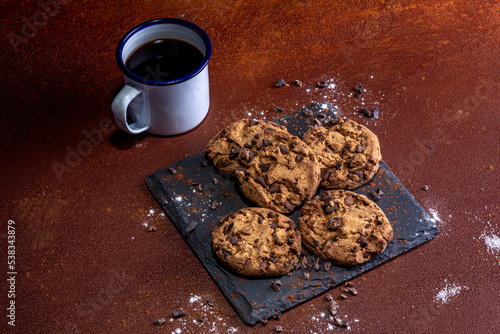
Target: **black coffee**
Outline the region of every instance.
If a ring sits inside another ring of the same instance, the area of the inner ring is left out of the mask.
[[[191,73],[204,61],[204,54],[195,46],[183,40],[173,39],[160,39],[149,42],[143,45],[131,53],[128,58],[125,65],[131,72],[140,77],[145,79],[157,81],[169,81],[178,79]]]

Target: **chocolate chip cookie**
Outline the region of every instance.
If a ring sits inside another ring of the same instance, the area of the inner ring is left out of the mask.
[[[297,207],[314,195],[319,185],[320,167],[316,158],[311,149],[299,138],[289,133],[284,127],[268,121],[244,119],[229,125],[209,141],[206,150],[207,156],[213,160],[215,166],[222,174],[237,179],[241,191],[244,196],[259,206],[268,208],[283,213],[290,213]]]
[[[329,190],[324,192],[322,196],[317,195],[305,203],[302,209],[302,215],[299,219],[299,229],[302,234],[303,246],[311,252],[327,259],[334,264],[350,266],[365,262],[384,251],[387,245],[393,239],[393,231],[390,223],[382,210],[372,201],[365,196],[346,190]]]
[[[381,158],[380,147],[378,139],[374,133],[364,126],[346,118],[342,118],[337,121],[330,122],[321,127],[311,127],[303,136],[303,141],[310,146],[316,156],[321,168],[321,186],[330,189],[354,189],[362,185],[368,181],[374,176],[378,169]]]
[[[217,258],[223,265],[244,276],[279,276],[290,272],[298,262],[301,251],[301,236],[294,222],[286,216],[267,208],[249,207],[227,215],[221,220],[212,233],[212,247]]]

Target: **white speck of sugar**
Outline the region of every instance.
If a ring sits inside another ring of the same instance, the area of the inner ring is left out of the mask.
[[[485,232],[483,232],[479,238],[479,239],[483,240],[486,245],[488,249],[488,252],[494,254],[500,254],[500,237],[494,234],[489,235]]]
[[[433,220],[435,221],[433,222],[441,222],[441,220],[436,210],[432,208],[430,208],[429,211]]]
[[[182,201],[182,197],[181,196],[177,196],[176,198],[175,196],[175,200],[178,202],[181,202]]]
[[[444,304],[448,303],[451,298],[459,294],[462,290],[462,289],[467,290],[468,288],[469,287],[456,285],[455,283],[448,283],[446,279],[445,282],[446,284],[444,288],[440,290],[434,298],[434,301],[437,302]]]
[[[189,301],[190,304],[191,302],[191,304],[199,300],[200,300],[201,297],[196,295],[195,295],[191,297]]]

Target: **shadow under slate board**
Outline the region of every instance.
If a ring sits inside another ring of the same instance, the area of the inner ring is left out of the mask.
[[[383,194],[377,203],[387,216],[394,229],[394,240],[388,244],[384,252],[365,263],[351,267],[331,266],[327,271],[322,264],[320,268],[302,268],[289,274],[278,278],[282,283],[277,292],[271,285],[277,278],[247,278],[237,275],[218,264],[212,252],[211,233],[221,218],[230,213],[254,205],[242,197],[236,183],[222,177],[207,159],[204,152],[200,152],[146,177],[147,186],[191,249],[203,265],[244,323],[251,326],[287,310],[321,293],[385,262],[433,238],[439,231],[434,220],[423,209],[384,162],[380,162],[380,169],[371,181],[354,191],[372,198],[371,191],[381,190]],[[292,134],[302,137],[309,127],[316,124],[316,120],[326,121],[340,117],[336,109],[329,104],[318,102],[295,113],[276,120],[280,124],[285,125]],[[296,224],[300,215],[300,208],[289,216]],[[186,227],[196,221],[196,227],[191,233],[187,233]],[[317,257],[307,254],[308,264],[316,263]],[[321,188],[317,194],[323,193]]]

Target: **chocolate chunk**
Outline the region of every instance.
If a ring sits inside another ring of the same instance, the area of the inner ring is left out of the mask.
[[[254,126],[260,123],[258,122],[260,121],[253,119],[255,120],[251,120],[248,125],[250,127]]]
[[[321,268],[320,258],[318,257],[315,262],[314,267],[313,267],[315,271],[319,271]]]
[[[280,188],[278,183],[273,183],[269,188],[269,193],[272,194],[276,193],[280,191]]]
[[[321,178],[324,180],[328,180],[330,176],[333,171],[330,169],[322,169],[321,172]]]
[[[361,145],[357,145],[356,152],[359,153],[363,153],[363,146]]]
[[[263,219],[260,215],[258,218],[258,223],[261,224],[262,224],[263,220]]]
[[[333,217],[335,218],[330,218],[327,225],[329,230],[332,231],[336,231],[342,224],[341,218],[339,217]]]
[[[222,253],[225,259],[229,258],[231,255],[231,253],[225,250],[222,250]]]
[[[289,238],[288,243],[289,245],[293,245],[295,241],[294,238]]]
[[[324,210],[326,214],[330,214],[337,211],[338,209],[338,207],[336,203],[334,201],[333,205],[331,205],[325,206]]]
[[[236,146],[233,146],[231,149],[230,153],[229,154],[230,159],[234,159],[238,157],[241,151],[240,147]]]
[[[307,258],[306,256],[302,256],[301,259],[300,264],[301,262],[301,265],[305,268],[307,268],[308,264]]]
[[[260,165],[259,163],[259,167],[261,171],[261,172],[265,172],[268,171],[271,165],[270,163],[261,163]]]
[[[353,295],[354,295],[354,296],[358,294],[357,290],[355,288],[351,287],[347,289],[347,293],[348,292]]]
[[[348,325],[347,321],[345,321],[336,317],[334,317],[333,322],[334,325],[340,327],[344,328],[348,326]]]
[[[367,117],[371,117],[369,118],[373,117],[373,112],[368,110],[367,108],[363,108],[361,111],[362,114]]]
[[[275,217],[275,213],[273,212],[268,212],[267,217],[270,218],[274,218]]]
[[[229,236],[228,235],[226,239],[230,244],[234,245],[237,245],[238,243],[238,239],[235,237],[230,235]]]
[[[374,201],[378,201],[382,198],[381,197],[376,191],[372,190],[370,190],[369,193],[372,197]]]
[[[329,307],[330,314],[335,317],[339,309],[339,306],[336,301],[332,298],[330,298],[329,301],[330,304]]]
[[[363,248],[364,248],[368,245],[368,241],[366,237],[364,236],[360,236],[359,241],[360,246]]]
[[[273,257],[269,256],[271,257],[268,257],[268,261],[272,262],[274,264],[278,263],[277,262],[277,260]]]
[[[173,175],[177,174],[177,170],[176,169],[172,167],[168,167],[167,170],[169,172]]]
[[[324,270],[327,271],[331,268],[332,264],[331,262],[327,261],[325,261],[323,265],[324,265]]]
[[[342,168],[343,162],[341,161],[337,161],[335,164],[336,169],[339,170]]]
[[[354,176],[355,175],[357,176],[359,180],[363,180],[364,178],[364,174],[362,170],[357,170],[354,172]]]
[[[354,200],[352,196],[347,196],[344,201],[345,205],[350,206],[354,204]]]
[[[307,109],[304,111],[304,116],[307,117],[311,117],[313,116],[313,112],[311,110]]]
[[[296,226],[295,222],[291,221],[289,223],[289,228],[291,229],[295,229],[296,227]]]
[[[295,158],[295,162],[299,162],[305,157],[301,154],[297,154],[297,156]]]
[[[243,162],[250,163],[253,159],[255,157],[255,153],[251,150],[250,149],[246,149],[241,152],[240,157],[243,161]]]
[[[279,292],[280,290],[280,288],[276,282],[272,282],[270,285],[272,289],[276,292]]]
[[[379,115],[379,109],[375,107],[372,112],[372,116],[373,114],[372,118],[374,119],[378,119]]]
[[[154,321],[154,323],[155,326],[160,326],[164,324],[165,324],[166,320],[163,318],[161,318]]]
[[[203,323],[205,321],[205,317],[201,316],[198,320],[198,322]]]
[[[253,180],[257,183],[264,187],[267,187],[267,185],[263,176],[261,175],[258,176]]]
[[[225,158],[218,160],[216,163],[216,167],[217,169],[221,169],[227,167],[229,165],[229,161],[226,159]]]
[[[320,242],[317,240],[313,240],[313,244],[317,247],[321,246],[320,245]]]
[[[177,310],[173,311],[173,317],[175,318],[184,317],[186,315],[185,311],[181,310]]]
[[[272,143],[271,141],[267,139],[263,139],[262,141],[262,145],[261,148],[264,148],[271,145]]]
[[[293,211],[295,208],[295,206],[291,204],[287,199],[284,204],[286,209],[289,211]]]
[[[234,223],[230,223],[226,225],[225,225],[223,229],[223,233],[224,235],[228,235],[232,229],[234,225]]]
[[[147,231],[150,232],[156,232],[157,230],[154,226],[150,226]]]
[[[281,78],[282,79],[280,79],[275,83],[275,87],[279,88],[280,87],[286,86],[288,85],[285,81],[285,80]]]
[[[422,188],[422,190],[427,191],[429,190],[429,187],[426,185],[425,184]]]
[[[198,191],[202,191],[202,186],[200,182],[193,182],[192,184],[191,182],[191,187],[192,187],[198,190]]]
[[[260,266],[259,264],[261,270],[265,271],[266,270],[268,266],[267,263],[263,262],[260,262]]]
[[[282,144],[280,145],[279,146],[280,152],[283,154],[288,154],[289,152],[289,150],[287,146],[283,144]]]
[[[361,97],[364,91],[363,85],[359,84],[354,88],[354,96],[357,97]]]
[[[194,231],[197,226],[197,222],[195,221],[191,221],[187,226],[185,231],[186,237],[186,238]]]
[[[275,327],[275,331],[278,333],[284,332],[283,331],[283,330],[282,326],[278,325]]]
[[[274,223],[272,223],[268,226],[272,229],[276,229],[276,224]]]
[[[212,299],[208,299],[206,302],[209,307],[213,307],[214,305],[214,300]]]
[[[300,87],[303,85],[301,81],[299,80],[294,80],[293,83],[295,86]]]
[[[285,110],[281,107],[277,107],[273,110],[276,112],[282,112]]]
[[[317,83],[317,87],[319,88],[323,88],[321,89],[328,87],[328,83],[325,81],[320,81]]]

